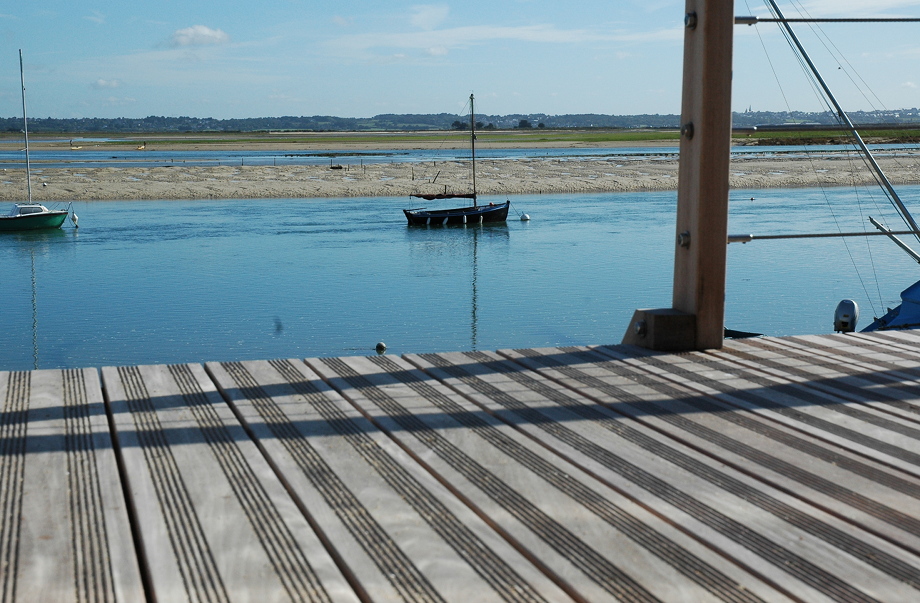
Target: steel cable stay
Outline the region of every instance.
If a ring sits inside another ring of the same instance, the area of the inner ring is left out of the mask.
[[[841,128],[849,134],[849,130],[839,119],[820,87],[812,71],[798,53],[786,29],[780,28],[780,32],[793,51],[792,56],[798,63],[800,70],[813,93],[818,104],[823,106],[835,119]],[[786,107],[787,113],[791,116],[793,111],[778,73],[759,29],[755,28],[760,44]],[[864,293],[875,313],[875,304],[866,284],[847,239],[843,238],[842,243]],[[746,243],[756,239],[793,238],[820,238],[836,236],[832,233],[814,235],[793,236],[779,235],[756,236],[751,234],[741,235],[730,235],[728,241]],[[818,184],[829,212],[837,228],[838,233],[842,233],[843,229],[824,183],[819,180]],[[869,239],[865,239],[870,263],[871,270],[874,276],[879,302],[884,308],[873,256]],[[802,151],[816,173],[817,169],[814,157],[806,145],[801,144]],[[811,28],[820,37],[821,32],[820,28]],[[862,203],[857,203],[861,213],[862,215]],[[745,4],[750,12],[750,6],[746,0]],[[859,236],[854,233],[847,233],[851,236]],[[823,45],[828,49],[828,42]]]
[[[866,82],[856,74],[862,85],[855,81],[851,72],[855,71],[836,46],[822,30],[814,25],[818,23],[897,23],[920,22],[920,18],[887,17],[863,18],[815,18],[808,15],[803,6],[798,7],[802,18],[787,18],[773,0],[764,0],[772,17],[766,18],[741,16],[735,18],[735,23],[751,25],[762,22],[777,23],[787,43],[791,48],[811,87],[834,118],[848,133],[859,153],[861,159],[906,226],[908,230],[893,231],[869,215],[869,220],[880,232],[843,232],[832,208],[831,213],[838,229],[837,233],[784,234],[764,235],[729,235],[727,243],[738,242],[746,243],[754,240],[805,239],[841,237],[853,264],[867,298],[871,300],[852,254],[845,240],[849,237],[865,237],[873,272],[878,286],[878,278],[869,243],[869,236],[886,235],[915,260],[920,262],[920,256],[896,236],[909,235],[920,241],[920,229],[870,151],[847,114],[840,105],[802,45],[789,23],[806,23],[837,63],[870,106],[874,107],[875,103],[865,94]],[[866,218],[863,214],[863,203],[856,197],[861,220]],[[776,71],[771,61],[770,66],[777,80]],[[827,200],[827,193],[822,185],[822,190]],[[884,305],[879,289],[879,301]],[[870,94],[878,100],[877,96],[869,90]],[[788,109],[788,100],[783,92]],[[876,200],[876,209],[881,210]],[[766,49],[761,37],[761,45]]]

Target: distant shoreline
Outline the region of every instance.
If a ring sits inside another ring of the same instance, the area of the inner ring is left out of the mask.
[[[223,151],[334,152],[393,151],[469,148],[469,131],[331,132],[171,133],[120,135],[107,138],[100,134],[81,137],[68,133],[30,135],[30,148],[36,151],[53,151],[72,150],[75,154],[87,150],[142,154],[146,151]],[[664,130],[598,130],[547,130],[532,129],[508,131],[477,131],[477,147],[496,149],[654,148],[680,146],[679,132]],[[845,133],[808,131],[780,134],[764,132],[753,135],[734,134],[732,141],[733,146],[803,146],[831,144],[847,144]],[[910,144],[920,142],[916,137],[891,131],[865,133],[864,140],[869,144]],[[0,132],[0,147],[22,144],[21,134]]]

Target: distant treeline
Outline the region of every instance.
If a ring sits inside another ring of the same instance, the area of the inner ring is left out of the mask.
[[[29,118],[29,129],[33,132],[83,132],[106,133],[135,132],[241,132],[268,131],[393,131],[449,130],[457,127],[457,122],[466,123],[464,116],[443,113],[439,114],[383,114],[368,118],[348,118],[328,116],[296,117],[291,116],[232,119],[151,116],[143,118]],[[675,114],[619,115],[585,114],[554,115],[538,114],[520,114],[500,116],[477,115],[477,124],[481,127],[512,129],[523,127],[566,129],[615,128],[631,129],[642,128],[679,128],[679,116]],[[733,126],[738,127],[787,124],[836,124],[831,113],[745,111],[733,114]],[[859,124],[920,122],[920,110],[914,108],[895,111],[854,112],[849,114],[853,121]],[[21,117],[0,118],[0,131],[17,132],[22,128]]]

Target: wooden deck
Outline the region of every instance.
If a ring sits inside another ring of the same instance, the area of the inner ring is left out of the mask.
[[[103,368],[0,373],[0,602],[423,601],[920,601],[920,332],[733,340],[721,351],[667,355],[620,346]]]

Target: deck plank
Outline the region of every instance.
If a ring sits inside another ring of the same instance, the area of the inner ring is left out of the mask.
[[[102,373],[127,474],[127,486],[136,516],[153,595],[159,601],[357,601],[355,594],[256,446],[251,441],[200,365],[172,365],[168,366],[104,367]]]
[[[813,383],[794,382],[783,376],[733,362],[722,355],[693,353],[674,355],[648,355],[629,348],[617,352],[610,348],[597,348],[603,352],[624,359],[625,363],[653,373],[658,372],[703,394],[713,396],[735,407],[748,410],[768,420],[777,422],[856,453],[916,475],[920,475],[920,452],[913,434],[894,431],[888,426],[867,420],[878,414],[872,408],[864,408],[825,389],[812,387]]]
[[[91,369],[74,370],[43,370],[28,372],[0,372],[0,514],[0,601],[141,601],[145,596],[104,408],[104,403],[97,372]]]
[[[580,595],[591,601],[625,599],[666,600],[756,600],[756,596],[783,601],[780,593],[724,559],[653,514],[529,438],[401,358],[313,359],[307,361],[393,438],[426,462],[432,472],[454,487],[462,498],[489,516],[498,527],[578,588]]]
[[[548,386],[535,383],[528,387],[535,391],[541,388],[557,407],[538,409],[545,419],[534,418],[521,426],[540,438],[552,437],[551,447],[581,461],[594,472],[636,496],[740,562],[751,563],[803,599],[814,600],[816,596],[836,597],[842,590],[857,598],[864,593],[886,596],[913,591],[903,583],[905,579],[920,587],[920,559],[896,546],[788,494],[703,455],[664,434],[624,418],[618,410],[631,405],[644,414],[655,414],[647,402],[671,397],[646,385],[644,378],[624,363],[619,373],[610,374],[609,387],[596,383],[590,400],[578,398],[586,383],[568,383],[569,388],[552,393],[554,385],[566,385],[565,380],[581,377],[597,379],[611,368],[594,356],[559,350],[519,351],[523,363],[560,373]],[[493,374],[502,373],[524,382],[514,366],[501,367],[493,361],[491,374],[471,375],[475,379],[497,382]],[[469,378],[463,379],[474,397],[486,391]],[[460,357],[444,355],[449,366],[461,365]],[[534,412],[521,406],[515,413]],[[679,392],[666,392],[680,399]]]
[[[341,558],[347,559],[351,572],[372,600],[473,601],[568,601],[570,597],[456,497],[300,360],[208,364],[219,386],[257,438],[316,525],[321,526],[326,540]]]
[[[627,346],[599,346],[127,367],[93,369],[0,373],[0,601],[504,601],[911,601],[920,599],[920,333],[911,331],[728,340],[722,349],[668,355]]]
[[[641,409],[630,405],[617,405],[618,411],[737,469],[805,501],[829,510],[915,552],[920,549],[920,480],[864,458],[828,445],[820,440],[767,421],[756,414],[732,407],[713,396],[702,396],[684,383],[669,381],[667,375],[656,371],[633,376],[657,392],[670,394],[666,399],[646,398]],[[579,379],[572,375],[564,377],[603,403],[610,403],[605,390],[621,386],[624,380],[612,381],[617,369],[614,363],[608,374]]]

